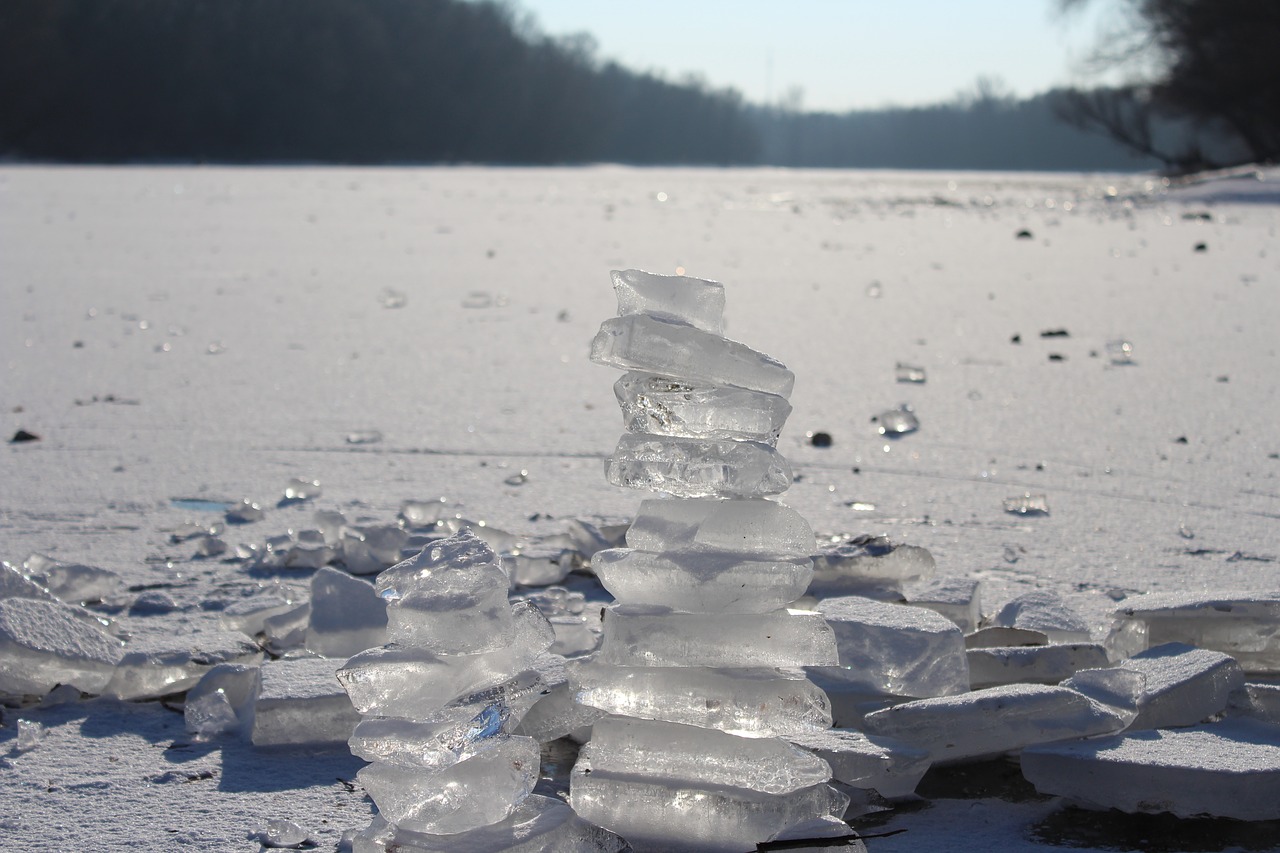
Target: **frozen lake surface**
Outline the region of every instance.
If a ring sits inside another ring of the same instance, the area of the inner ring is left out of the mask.
[[[931,550],[941,575],[979,578],[986,613],[1032,589],[1057,591],[1103,636],[1116,601],[1138,592],[1280,591],[1280,242],[1280,173],[1226,177],[1177,188],[1144,176],[1104,175],[594,168],[586,169],[59,168],[0,166],[0,426],[6,439],[23,429],[40,439],[5,446],[0,478],[0,557],[16,565],[32,552],[118,571],[125,587],[107,602],[136,637],[217,624],[220,609],[249,590],[282,583],[194,553],[169,533],[247,498],[263,505],[265,518],[226,530],[232,547],[309,525],[317,508],[390,523],[404,501],[443,498],[458,513],[519,534],[551,535],[572,517],[599,523],[629,520],[645,495],[609,486],[601,469],[621,430],[609,371],[586,360],[598,324],[617,310],[608,270],[632,267],[724,281],[729,335],[777,357],[796,374],[793,409],[778,445],[800,478],[782,497],[822,535],[880,534]],[[272,817],[294,820],[329,850],[343,830],[368,823],[369,804],[350,781],[363,763],[342,752],[259,751],[240,741],[190,744],[180,715],[160,703],[93,702],[5,711],[0,748],[14,747],[18,717],[45,724],[38,747],[1,758],[0,828],[13,848],[254,850],[249,834]],[[1230,827],[1095,817],[1002,782],[1000,767],[986,766],[984,778],[928,779],[931,803],[898,810],[865,829],[871,851],[1128,849],[1147,833],[1177,832],[1185,849],[1275,849]],[[322,482],[321,498],[276,506],[293,477]],[[886,439],[884,415],[907,404],[920,428]],[[173,609],[128,613],[134,598],[163,590]],[[1007,513],[1006,500],[1042,496],[1048,512]]]

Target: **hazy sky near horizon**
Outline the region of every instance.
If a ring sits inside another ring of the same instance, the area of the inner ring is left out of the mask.
[[[1053,0],[724,0],[517,0],[517,7],[533,15],[540,31],[553,36],[587,32],[597,40],[599,58],[616,60],[638,71],[659,71],[672,80],[694,72],[716,87],[733,86],[752,102],[773,103],[794,87],[802,88],[804,109],[837,111],[893,105],[907,106],[940,102],[972,88],[980,75],[1000,79],[1014,95],[1028,96],[1075,80],[1073,69],[1096,38],[1099,18],[1108,10],[1105,2],[1090,4],[1084,12],[1063,17]]]

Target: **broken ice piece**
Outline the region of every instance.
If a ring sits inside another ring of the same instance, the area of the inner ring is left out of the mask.
[[[1133,344],[1127,340],[1121,339],[1114,339],[1108,341],[1105,346],[1106,351],[1111,363],[1117,366],[1134,364],[1133,357]]]
[[[411,831],[444,834],[460,833],[500,821],[509,816],[518,803],[530,794],[537,779],[540,765],[539,745],[533,738],[514,736],[504,738],[465,760],[438,770],[404,767],[384,762],[374,763],[360,770],[357,777],[386,820]]]
[[[897,382],[902,383],[912,383],[921,384],[926,381],[926,373],[924,368],[907,364],[902,362],[898,362],[895,367],[895,377]]]
[[[426,770],[439,770],[456,764],[495,746],[508,738],[511,719],[510,708],[490,705],[474,715],[469,708],[447,709],[436,714],[430,722],[422,722],[391,718],[366,718],[357,725],[349,741],[352,753],[371,762],[383,762],[402,767]]]
[[[261,678],[259,665],[225,663],[213,666],[201,677],[200,681],[187,692],[184,705],[184,718],[187,730],[195,735],[197,740],[207,740],[224,733],[246,731],[252,724],[254,705],[260,691]]]
[[[614,384],[614,392],[622,412],[625,427],[629,432],[658,434],[684,437],[757,441],[774,447],[792,407],[785,398],[774,394],[686,379],[639,372],[627,372]]]
[[[1086,807],[1134,812],[1168,812],[1182,818],[1216,817],[1250,821],[1280,820],[1280,729],[1257,721],[1232,719],[1197,727],[1140,731],[1117,736],[1024,749],[1021,758],[1022,773],[1042,793],[1063,797]]]
[[[769,557],[809,558],[815,550],[814,534],[807,521],[798,513],[782,504],[767,500],[727,500],[708,498],[679,500],[653,499],[642,501],[636,517],[626,533],[626,544],[633,549],[655,552],[706,550],[756,555],[753,559]]]
[[[971,578],[954,576],[934,579],[915,586],[906,597],[911,606],[923,607],[932,610],[949,619],[965,633],[973,632],[981,619],[981,602],[979,592],[979,581]]]
[[[261,668],[261,687],[253,712],[252,742],[256,746],[279,746],[301,744],[330,744],[345,743],[360,718],[334,674],[337,661],[320,658],[301,658],[265,662]]]
[[[668,437],[643,434],[625,434],[620,440],[614,453],[605,463],[606,476],[613,485],[664,492],[681,497],[720,497],[755,498],[779,493],[789,488],[793,474],[787,461],[771,447],[760,443]]]
[[[569,682],[565,659],[555,654],[544,654],[535,663],[544,681],[543,693],[522,717],[513,733],[532,737],[542,743],[565,737],[571,737],[581,742],[590,739],[591,725],[606,713],[597,708],[580,703],[576,698],[576,688]]]
[[[1081,670],[1105,666],[1107,662],[1106,650],[1100,645],[1089,643],[1061,643],[1042,646],[992,647],[968,650],[967,655],[971,684],[975,689],[1000,685],[1019,683],[1057,684]]]
[[[1216,593],[1151,593],[1129,597],[1114,611],[1115,621],[1106,643],[1114,658],[1127,658],[1149,647],[1175,642],[1221,652],[1234,658],[1246,672],[1271,673],[1280,672],[1280,593],[1225,592]]]
[[[272,819],[256,830],[254,837],[264,848],[289,849],[295,849],[300,848],[307,844],[309,840],[307,833],[293,821],[281,819]]]
[[[24,569],[30,578],[44,587],[59,600],[79,603],[99,601],[113,593],[120,586],[120,577],[116,572],[100,567],[59,561],[39,554],[31,554],[24,562]]]
[[[283,499],[287,502],[300,502],[320,497],[323,492],[320,482],[316,480],[305,480],[297,477],[288,479],[283,490]]]
[[[633,269],[610,272],[618,303],[618,315],[644,314],[687,324],[716,335],[722,335],[725,300],[724,285],[718,282],[680,275],[660,275]]]
[[[263,633],[266,619],[294,610],[298,603],[278,594],[264,593],[237,601],[225,608],[220,614],[219,621],[225,630],[238,631],[251,636]]]
[[[1051,642],[1066,643],[1088,642],[1090,638],[1089,624],[1072,609],[1066,603],[1057,593],[1051,590],[1034,590],[1010,600],[990,621],[993,626],[1034,630],[1044,633]]]
[[[902,583],[931,577],[936,570],[936,563],[931,553],[923,547],[894,543],[885,537],[860,536],[814,556],[815,574],[810,586],[810,594],[821,597],[855,594],[866,594],[867,589],[899,590]]]
[[[372,584],[332,568],[322,567],[311,579],[310,609],[305,644],[308,650],[320,656],[346,659],[368,648],[385,644],[387,640],[387,606]]]
[[[1004,499],[1003,504],[1004,511],[1012,514],[1034,516],[1049,514],[1046,495],[1033,495],[1029,493],[1025,494]]]
[[[184,722],[186,730],[193,735],[195,741],[204,742],[222,734],[239,730],[241,723],[224,690],[218,689],[194,699],[188,697],[184,704]]]
[[[400,561],[402,550],[408,538],[407,532],[395,525],[373,525],[369,526],[347,526],[343,530],[340,548],[343,564],[350,573],[360,575],[376,574]]]
[[[910,797],[930,765],[929,752],[889,737],[868,735],[862,732],[839,730],[832,730],[791,737],[792,742],[822,758],[830,765],[835,780],[854,788],[873,789],[888,800]]]
[[[896,438],[913,432],[919,429],[920,425],[919,420],[909,406],[903,405],[897,409],[889,410],[882,412],[871,419],[877,426],[877,434],[890,438]]]
[[[834,632],[839,656],[838,667],[821,667],[822,675],[865,686],[870,690],[902,696],[921,697],[951,695],[969,690],[969,676],[962,632],[953,622],[930,610],[849,596],[828,598],[819,603],[816,612],[824,618]]]
[[[104,695],[126,700],[150,699],[181,692],[193,687],[210,668],[220,663],[253,664],[261,659],[261,649],[248,636],[238,632],[218,630],[191,634],[162,634],[133,640],[126,648],[111,679],[102,691]]]
[[[574,568],[578,553],[570,549],[554,548],[537,548],[535,549],[523,549],[520,553],[504,557],[504,562],[510,567],[512,583],[521,586],[546,586],[559,583],[565,579]]]
[[[928,751],[933,763],[952,762],[1018,750],[1030,745],[1088,737],[1119,731],[1128,721],[1114,710],[1065,687],[1041,685],[1009,685],[978,690],[958,695],[923,699],[898,705],[867,715],[865,722],[868,733],[893,737]]]
[[[268,651],[275,655],[281,655],[290,650],[302,648],[305,644],[310,618],[311,606],[309,602],[303,602],[283,612],[267,617],[263,623],[264,644]]]
[[[435,524],[448,509],[444,497],[434,500],[427,501],[419,500],[407,500],[402,502],[399,512],[399,517],[404,520],[406,524],[412,527],[420,527]]]
[[[763,613],[785,607],[803,595],[813,574],[812,563],[808,558],[785,560],[746,560],[740,554],[708,552],[681,553],[677,552],[658,553],[629,549],[606,549],[593,556],[592,568],[603,585],[616,599],[629,605],[654,606],[686,613]]]
[[[967,649],[1021,646],[1039,646],[1049,644],[1049,637],[1042,632],[1024,629],[993,626],[981,628],[966,636],[965,640]]]
[[[787,667],[810,666],[835,666],[838,662],[835,638],[831,628],[824,619],[811,613],[784,610],[755,614],[748,620],[735,613],[685,614],[626,607],[615,604],[607,608],[600,651],[595,658],[601,663],[623,666]]]
[[[225,517],[226,521],[233,524],[246,524],[258,521],[266,516],[260,505],[246,498],[227,510]]]
[[[606,319],[592,343],[590,357],[593,362],[620,369],[646,372],[720,385],[728,385],[788,397],[794,385],[794,374],[778,361],[745,345],[687,325],[664,321],[645,314]]]
[[[34,599],[12,598],[0,600],[0,696],[19,697],[26,695],[42,696],[58,684],[69,683],[87,693],[99,694],[110,680],[122,653],[122,643],[78,615],[67,605]]]
[[[831,724],[831,707],[826,695],[807,679],[801,670],[760,668],[716,669],[696,666],[652,667],[613,666],[600,663],[569,664],[570,676],[579,702],[614,714],[695,725],[748,736],[786,736],[827,729]]]
[[[16,752],[21,753],[29,752],[39,746],[45,735],[45,727],[41,723],[20,718],[17,722],[17,735],[15,744]]]

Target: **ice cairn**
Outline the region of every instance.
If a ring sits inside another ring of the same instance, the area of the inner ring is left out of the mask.
[[[533,663],[554,644],[553,628],[530,601],[508,601],[509,575],[503,560],[483,541],[466,528],[378,575],[377,589],[386,603],[388,644],[356,654],[337,673],[361,719],[348,742],[354,754],[373,763],[359,771],[358,779],[379,809],[371,824],[352,839],[355,853],[474,851],[569,851],[599,853],[621,849],[617,836],[583,822],[562,800],[531,794],[540,772],[540,743],[512,731],[544,692],[544,679]]]
[[[614,387],[628,429],[605,467],[611,483],[670,495],[643,501],[623,547],[595,554],[591,566],[616,601],[606,609],[600,650],[594,657],[569,667],[578,702],[604,710],[571,775],[570,802],[579,815],[622,836],[636,851],[748,851],[764,841],[851,835],[842,818],[849,798],[828,784],[833,772],[826,761],[786,740],[831,727],[830,704],[800,668],[837,664],[835,634],[821,616],[786,609],[804,594],[813,573],[814,532],[798,513],[767,498],[789,488],[792,470],[774,446],[787,415],[794,376],[783,364],[723,335],[724,288],[716,282],[630,270],[612,273],[620,315],[604,322],[590,349],[592,361],[627,371]]]

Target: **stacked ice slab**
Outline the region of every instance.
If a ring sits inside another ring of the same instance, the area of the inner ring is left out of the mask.
[[[605,468],[611,483],[674,496],[644,501],[622,548],[597,552],[592,567],[616,601],[606,612],[600,651],[572,671],[578,701],[610,713],[598,722],[573,771],[570,802],[581,816],[621,835],[637,850],[745,851],[772,839],[849,834],[841,818],[849,800],[827,784],[832,772],[827,762],[785,741],[830,727],[830,704],[799,668],[837,663],[834,633],[820,616],[786,609],[803,594],[813,573],[814,532],[798,513],[764,498],[784,491],[792,481],[790,467],[774,446],[789,410],[793,375],[780,362],[723,336],[724,287],[712,281],[631,271],[612,273],[621,316],[606,321],[592,344],[591,360],[627,371],[614,387],[628,428]]]
[[[510,733],[541,693],[542,681],[532,662],[553,643],[553,630],[529,602],[508,603],[509,576],[500,560],[484,541],[465,529],[378,575],[377,590],[387,602],[387,645],[356,654],[337,673],[356,709],[363,715],[350,740],[353,753],[373,763],[359,772],[359,780],[379,809],[375,824],[356,837],[356,851],[509,849],[493,839],[508,836],[517,844],[529,815],[516,812],[529,795],[539,775],[540,749],[535,739]],[[580,843],[580,825],[566,819],[554,823]],[[602,850],[609,846],[582,846],[573,849]]]

